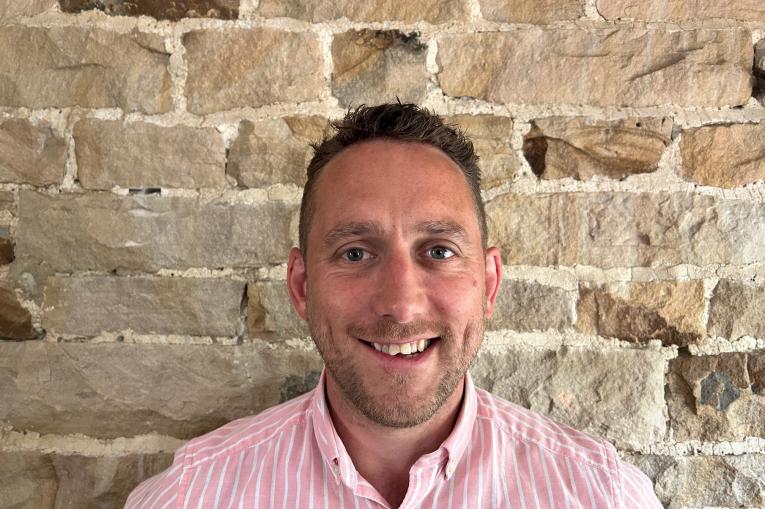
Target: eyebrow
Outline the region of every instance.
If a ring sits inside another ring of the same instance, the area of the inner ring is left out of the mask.
[[[364,222],[349,222],[340,224],[328,232],[324,239],[324,245],[329,247],[347,238],[360,236],[371,235],[380,237],[384,235],[384,228],[379,223],[372,221],[366,221]],[[415,231],[420,234],[425,234],[435,236],[445,236],[455,238],[461,242],[470,245],[471,243],[468,235],[465,229],[460,225],[454,222],[446,220],[429,220],[416,224]]]

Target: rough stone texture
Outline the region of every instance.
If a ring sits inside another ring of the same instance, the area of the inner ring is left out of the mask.
[[[119,15],[136,16],[145,15],[160,19],[165,19],[175,21],[185,18],[196,18],[200,17],[230,19],[238,19],[239,0],[176,0],[169,2],[162,0],[61,0],[61,11],[74,13],[93,9],[97,9],[111,15]]]
[[[0,452],[0,499],[4,508],[22,508],[48,509],[61,508],[102,509],[123,507],[129,493],[140,481],[162,471],[172,463],[173,455],[165,453],[102,457],[98,458],[77,455],[41,454],[29,452]]]
[[[186,33],[183,38],[188,66],[186,89],[188,108],[192,113],[203,114],[235,108],[255,107],[282,102],[292,103],[318,100],[325,86],[322,72],[323,62],[318,37],[314,33],[290,32],[269,28],[238,29],[228,27],[224,30],[205,30]]]
[[[635,465],[648,475],[655,484],[655,492],[666,509],[679,509],[687,507],[765,507],[765,454],[745,454],[740,456],[696,457],[646,456],[628,455],[625,459]]]
[[[670,141],[672,122],[670,118],[633,118],[611,121],[602,121],[585,118],[548,117],[534,120],[530,130],[524,139],[523,152],[534,173],[544,179],[571,177],[581,181],[597,175],[611,178],[622,179],[634,174],[649,173],[657,170],[660,158]]]
[[[398,31],[379,31],[365,29],[357,31],[353,30],[336,35],[332,43],[333,72],[332,77],[332,92],[343,106],[357,106],[361,104],[377,104],[383,102],[395,101],[397,97],[403,102],[421,103],[424,98],[429,75],[426,69],[426,60],[427,46],[421,42],[416,32],[406,35]]]
[[[765,287],[753,287],[737,281],[721,279],[715,289],[710,303],[709,320],[709,331],[712,336],[721,336],[735,340],[743,336],[765,337]]]
[[[680,144],[683,163],[680,169],[680,175],[687,179],[703,185],[731,188],[748,184],[760,180],[765,180],[765,124],[739,124],[737,125],[713,126],[689,129],[683,132]]]
[[[705,195],[682,193],[617,193],[572,193],[525,195],[502,195],[490,201],[486,206],[490,233],[490,243],[500,247],[506,264],[549,265],[591,265],[599,267],[668,266],[684,263],[702,265],[717,263],[747,264],[765,261],[765,206],[756,202],[718,199]]]
[[[751,73],[753,53],[750,33],[743,29],[715,30],[710,29],[682,30],[619,27],[615,28],[576,28],[561,30],[533,28],[510,31],[443,35],[438,43],[439,81],[447,96],[468,96],[492,102],[544,104],[549,103],[640,106],[671,104],[682,106],[725,106],[745,104],[752,95]]]
[[[691,2],[684,0],[597,0],[596,6],[600,14],[609,20],[626,19],[653,21],[675,21],[709,19],[733,19],[745,21],[765,21],[765,6],[760,0],[737,0],[731,1],[709,0],[695,0]]]
[[[0,340],[7,339],[17,340],[34,339],[36,335],[31,322],[31,316],[28,310],[22,307],[18,300],[14,291],[7,283],[0,283]]]
[[[582,333],[611,337],[634,342],[642,342],[658,338],[665,345],[675,345],[684,346],[698,341],[706,335],[702,323],[706,300],[703,281],[696,281],[676,281],[641,283],[634,283],[623,285],[616,284],[598,287],[580,284],[580,296],[577,305],[577,329]]]
[[[616,351],[578,351],[565,348],[558,351],[509,351],[505,353],[481,352],[471,370],[477,384],[502,397],[594,435],[606,437],[619,447],[636,448],[650,444],[662,439],[665,433],[665,421],[662,411],[664,404],[664,363],[659,352],[634,350]]]
[[[0,123],[0,182],[19,183],[25,183],[40,186],[59,183],[63,180],[67,153],[66,143],[64,139],[56,134],[47,124],[33,125],[29,121],[21,119],[12,119]]]
[[[487,329],[507,329],[526,332],[533,331],[545,331],[551,329],[559,330],[571,328],[573,324],[573,312],[576,293],[559,288],[548,286],[533,282],[517,280],[503,280],[501,286],[493,318],[487,324]]]
[[[510,117],[498,117],[490,115],[457,115],[444,118],[448,124],[456,125],[470,138],[480,159],[479,163],[482,177],[481,185],[483,189],[489,189],[500,185],[512,179],[516,174],[520,166],[519,161],[511,144],[513,122]]]
[[[244,292],[244,282],[215,278],[181,278],[111,277],[92,276],[88,277],[56,277],[48,280],[46,288],[42,319],[44,329],[55,333],[88,336],[94,336],[106,331],[118,331],[130,329],[137,333],[156,334],[184,334],[202,336],[236,336],[240,331],[240,307]]]
[[[164,127],[144,122],[124,124],[120,121],[104,121],[92,119],[78,122],[74,130],[78,175],[82,187],[89,189],[110,189],[115,186],[127,188],[160,187],[200,188],[205,187],[223,187],[225,183],[225,149],[222,137],[215,128],[195,128],[184,126]]]
[[[764,352],[752,353],[730,353],[693,357],[680,357],[670,361],[667,389],[667,398],[671,426],[678,441],[695,440],[712,441],[740,440],[750,436],[765,437],[765,395],[762,391],[762,368]]]
[[[55,0],[5,0],[0,3],[0,25],[19,17],[26,16],[34,16],[42,13],[50,9],[56,4]]]
[[[14,250],[14,245],[10,231],[11,223],[15,215],[15,200],[14,193],[9,191],[0,191],[0,266],[10,263],[15,259]]]
[[[765,97],[765,39],[761,39],[755,46],[755,60],[753,70],[755,81],[755,89],[753,93],[761,102]]]
[[[291,184],[302,186],[306,178],[306,168],[313,154],[309,143],[320,140],[328,121],[320,117],[311,117],[288,117],[281,119],[272,119],[253,122],[246,120],[240,123],[237,137],[229,151],[226,172],[235,178],[240,186],[253,188],[266,187],[275,184]]]
[[[418,2],[412,2],[408,0],[374,0],[366,2],[359,2],[355,0],[259,0],[257,14],[268,18],[287,17],[314,22],[322,22],[345,18],[351,21],[399,21],[412,23],[422,21],[434,24],[466,20],[469,12],[466,0],[425,0]]]
[[[263,264],[284,262],[293,241],[292,224],[297,214],[296,207],[279,202],[249,204],[229,203],[219,199],[209,202],[196,198],[135,195],[123,197],[108,193],[45,195],[30,191],[21,191],[19,198],[19,221],[16,250],[17,258],[30,261],[44,261],[54,270],[61,272],[120,269],[153,272],[163,268],[183,269],[193,267],[251,267]]]
[[[169,56],[161,35],[136,32],[125,34],[94,28],[56,26],[47,28],[35,27],[8,26],[0,28],[0,47],[5,49],[0,54],[0,106],[38,108],[79,106],[87,108],[121,108],[128,112],[159,113],[169,111],[171,104],[171,81],[168,69]]]
[[[524,23],[541,24],[569,20],[574,20],[584,16],[585,12],[584,7],[585,2],[580,0],[479,0],[482,17],[490,21],[517,23]]]
[[[0,417],[18,430],[63,434],[78,433],[101,438],[138,435],[153,432],[181,438],[189,438],[204,433],[236,418],[257,413],[279,402],[282,386],[288,376],[300,376],[321,369],[321,362],[316,352],[292,349],[281,349],[260,345],[250,346],[118,344],[26,342],[0,344],[0,413]]]
[[[276,334],[279,338],[302,337],[309,335],[307,324],[294,311],[291,304],[285,281],[263,281],[250,283],[247,288],[248,301],[247,312],[247,324],[250,337],[259,337],[266,333]]]

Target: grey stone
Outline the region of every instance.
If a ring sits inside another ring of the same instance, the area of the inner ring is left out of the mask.
[[[162,187],[203,188],[207,187],[222,188],[225,183],[225,149],[222,137],[215,128],[195,128],[184,126],[164,127],[144,122],[124,123],[120,121],[107,121],[88,119],[77,122],[73,132],[80,184],[87,189],[110,189],[115,186],[127,188]]]
[[[54,509],[59,484],[55,469],[48,455],[41,455],[29,452],[8,452],[0,451],[0,504],[5,509]]]
[[[279,201],[253,204],[229,203],[221,199],[206,201],[200,198],[164,197],[157,195],[134,195],[123,197],[108,193],[45,195],[30,191],[21,191],[19,198],[19,218],[16,250],[17,258],[34,267],[39,260],[58,272],[123,269],[154,272],[162,268],[182,269],[196,267],[247,267],[285,262],[294,235],[292,225],[297,208]]]
[[[741,282],[725,279],[721,279],[716,286],[710,302],[709,317],[709,328],[710,334],[735,340],[743,336],[765,337],[765,287],[756,287],[747,285]]]
[[[309,333],[307,324],[297,315],[292,307],[287,289],[286,282],[282,281],[270,282],[263,281],[250,283],[248,289],[247,323],[250,336],[255,337],[277,335],[280,339],[284,337],[306,337]]]
[[[136,32],[126,34],[89,27],[66,26],[40,27],[7,26],[0,28],[0,47],[5,48],[0,54],[0,106],[25,107],[34,109],[79,106],[87,108],[120,108],[127,112],[159,113],[168,111],[171,106],[171,78],[168,70],[169,56],[161,35]]]
[[[508,351],[503,353],[482,351],[471,369],[476,384],[502,397],[586,432],[609,439],[618,447],[635,449],[647,446],[663,439],[666,429],[664,414],[664,362],[660,352],[636,350],[610,351],[580,351],[564,348],[558,351]]]
[[[23,1],[3,0],[0,4],[0,25],[12,21],[16,18],[24,16],[34,16],[42,13],[52,8],[56,5],[56,0],[27,0]]]
[[[415,3],[408,0],[373,0],[361,2],[354,0],[260,0],[258,4],[257,14],[268,18],[287,17],[314,22],[322,22],[345,18],[351,21],[381,22],[388,21],[397,21],[413,23],[422,21],[435,24],[468,19],[469,11],[466,0],[424,0]]]
[[[0,123],[0,182],[7,182],[43,186],[53,184],[60,184],[64,177],[67,149],[65,140],[59,136],[47,124],[33,125],[29,121],[21,119],[12,119]]]
[[[724,30],[626,27],[552,29],[530,28],[498,32],[443,34],[438,43],[439,82],[445,94],[452,97],[471,97],[499,104],[588,104],[600,106],[647,106],[666,105],[712,107],[743,105],[750,99],[752,90],[751,75],[753,52],[751,36],[748,30],[728,28]]]
[[[244,294],[244,283],[221,278],[119,277],[90,276],[86,277],[56,277],[48,279],[42,313],[43,327],[50,332],[73,335],[94,336],[104,332],[130,329],[136,333],[151,334],[175,334],[205,336],[234,336],[241,333],[240,307]]]
[[[568,329],[573,326],[573,315],[576,293],[555,287],[547,286],[538,283],[518,280],[503,280],[500,287],[500,291],[492,319],[487,324],[487,329],[508,329],[525,332]]]
[[[0,418],[18,430],[60,434],[80,433],[97,438],[129,437],[153,432],[181,438],[190,438],[214,429],[236,418],[254,414],[278,403],[288,376],[302,376],[321,369],[321,360],[316,352],[261,345],[244,346],[132,344],[126,343],[59,343],[27,342],[0,343],[0,414]]]
[[[239,0],[176,0],[169,2],[162,0],[61,0],[61,9],[65,12],[80,12],[93,9],[97,9],[111,15],[139,16],[144,15],[153,17],[157,19],[164,19],[175,21],[185,18],[196,18],[200,17],[230,19],[238,19]]]

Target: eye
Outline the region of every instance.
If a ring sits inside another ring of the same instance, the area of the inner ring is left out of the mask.
[[[454,256],[454,252],[448,248],[441,246],[437,246],[429,249],[428,253],[432,258],[441,260],[450,258],[450,257]]]
[[[350,248],[343,252],[342,257],[344,257],[346,260],[354,262],[361,261],[364,259],[365,251],[360,248]]]

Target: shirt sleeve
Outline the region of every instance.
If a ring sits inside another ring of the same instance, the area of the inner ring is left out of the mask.
[[[185,461],[185,447],[177,451],[172,465],[166,470],[144,481],[133,490],[126,501],[125,509],[170,509],[174,507],[173,503],[179,499],[181,482],[183,478]]]
[[[653,484],[647,476],[635,466],[622,461],[621,466],[622,507],[625,509],[663,509],[662,505],[658,499],[654,491]]]

